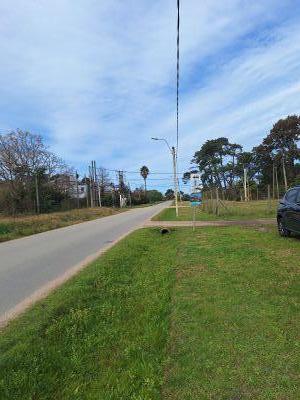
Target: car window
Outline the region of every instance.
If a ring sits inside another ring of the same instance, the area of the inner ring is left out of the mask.
[[[290,203],[291,203],[295,204],[297,200],[298,191],[297,189],[293,189],[291,190],[286,193],[285,200],[289,202]]]

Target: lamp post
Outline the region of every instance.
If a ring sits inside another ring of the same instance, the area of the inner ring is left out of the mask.
[[[175,147],[173,146],[171,147],[168,142],[165,138],[160,138],[152,137],[151,140],[163,141],[165,142],[172,156],[173,166],[173,173],[174,185],[175,203],[176,213],[176,217],[178,217],[178,191],[177,170],[176,151]]]

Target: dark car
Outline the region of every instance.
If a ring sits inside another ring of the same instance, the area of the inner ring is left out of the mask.
[[[277,218],[279,234],[285,237],[290,236],[291,232],[295,233],[300,234],[300,186],[296,186],[287,191],[285,195],[279,204],[277,214]]]

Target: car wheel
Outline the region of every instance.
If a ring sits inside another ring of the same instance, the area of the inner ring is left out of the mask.
[[[284,225],[281,218],[280,220],[279,218],[278,223],[278,229],[280,236],[284,237],[288,237],[292,234],[291,233]]]

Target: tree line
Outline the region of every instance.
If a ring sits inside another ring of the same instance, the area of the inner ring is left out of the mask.
[[[122,196],[126,199],[126,205],[133,205],[159,201],[163,200],[163,195],[157,190],[147,190],[146,182],[150,170],[144,165],[140,172],[144,182],[144,187],[135,188],[134,190],[119,177],[117,185],[106,169],[102,167],[93,170],[93,174],[80,178],[79,174],[63,160],[47,148],[41,136],[17,129],[6,134],[0,135],[0,212],[6,212],[10,214],[23,213],[60,211],[77,207],[104,206],[120,207]]]
[[[182,178],[185,184],[189,181],[191,173],[200,172],[202,183],[204,189],[218,188],[224,191],[232,198],[241,198],[243,191],[243,187],[247,184],[250,189],[258,189],[266,191],[268,187],[272,188],[274,198],[276,191],[278,196],[289,187],[300,183],[300,150],[298,146],[300,135],[300,116],[292,115],[276,122],[268,134],[259,145],[254,147],[251,151],[244,151],[242,145],[238,143],[231,143],[227,137],[221,137],[206,141],[194,155],[191,161],[194,168],[184,174]]]

